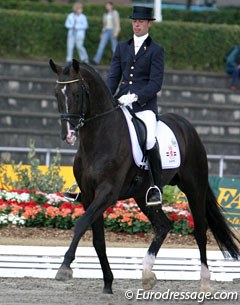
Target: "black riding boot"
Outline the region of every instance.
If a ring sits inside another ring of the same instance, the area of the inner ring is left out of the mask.
[[[151,180],[151,186],[148,191],[146,198],[146,201],[148,205],[154,205],[161,204],[162,202],[162,165],[157,142],[154,147],[151,149],[147,151],[148,161],[148,163],[150,167],[150,175],[152,175]]]

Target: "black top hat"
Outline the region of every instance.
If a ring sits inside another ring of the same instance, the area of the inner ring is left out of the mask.
[[[153,9],[149,7],[138,6],[134,6],[133,8],[132,15],[128,17],[132,19],[147,20],[155,20],[155,18],[153,16]]]

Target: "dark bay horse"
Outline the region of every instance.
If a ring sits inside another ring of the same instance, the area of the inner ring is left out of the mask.
[[[74,175],[82,193],[82,202],[87,212],[76,222],[73,239],[70,246],[64,257],[64,260],[56,276],[56,280],[69,280],[72,276],[72,270],[70,266],[75,257],[75,253],[80,239],[88,228],[92,226],[93,238],[93,244],[98,255],[103,273],[104,284],[103,293],[112,293],[112,287],[113,277],[106,253],[103,213],[109,207],[115,204],[118,199],[133,197],[152,225],[155,235],[143,261],[143,287],[150,290],[157,280],[152,270],[154,260],[170,228],[170,222],[162,210],[160,205],[154,206],[145,206],[145,194],[150,184],[147,171],[139,169],[134,163],[127,124],[122,110],[116,105],[110,92],[99,74],[91,67],[73,60],[72,64],[62,68],[50,59],[50,66],[57,75],[57,83],[55,91],[62,123],[62,139],[73,145],[79,135],[79,144],[73,167]],[[235,259],[239,258],[238,240],[227,224],[208,182],[208,164],[205,150],[198,135],[192,125],[184,118],[175,114],[164,114],[159,117],[172,129],[179,143],[181,156],[181,166],[176,169],[163,170],[163,177],[164,185],[176,185],[186,194],[194,221],[194,235],[200,251],[201,269],[201,290],[209,289],[210,273],[208,269],[206,253],[206,229],[210,228],[222,252]]]

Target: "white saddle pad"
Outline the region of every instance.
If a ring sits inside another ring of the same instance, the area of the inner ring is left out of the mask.
[[[178,168],[181,163],[181,159],[179,147],[177,140],[174,134],[170,128],[164,123],[158,120],[157,137],[158,143],[159,145],[160,155],[162,162],[162,169],[171,169]],[[124,107],[121,107],[126,119],[128,125],[131,141],[133,157],[135,162],[138,167],[144,167],[144,169],[147,169],[147,164],[144,162],[142,162],[143,154],[139,144],[136,132],[134,126],[132,122],[132,117],[128,110]]]

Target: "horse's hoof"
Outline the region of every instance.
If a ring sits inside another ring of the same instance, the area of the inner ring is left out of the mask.
[[[72,279],[73,277],[73,272],[71,268],[64,267],[60,267],[55,277],[56,280],[61,281],[67,281]]]
[[[200,290],[200,292],[213,292],[213,290],[210,286],[210,279],[206,278],[202,278],[204,279],[201,279]]]
[[[109,294],[109,295],[113,294],[112,288],[110,287],[104,287],[103,290],[103,294]]]
[[[144,270],[142,273],[142,282],[144,290],[148,290],[152,289],[155,285],[157,281],[157,280],[156,276],[154,272],[148,270]]]

